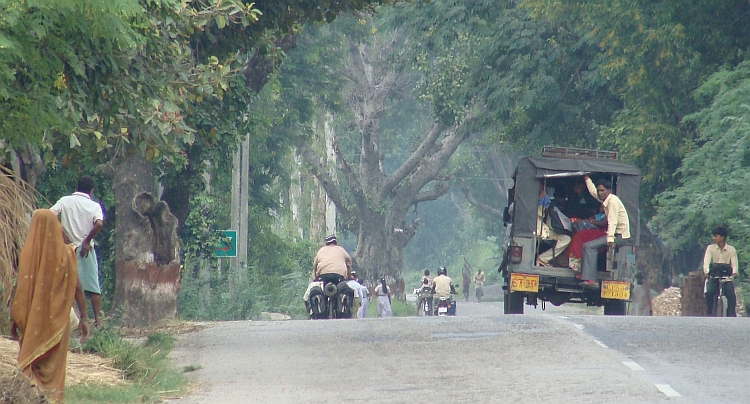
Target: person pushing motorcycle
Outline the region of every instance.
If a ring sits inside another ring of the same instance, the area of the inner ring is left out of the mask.
[[[434,297],[433,302],[433,307],[437,307],[441,298],[445,298],[451,301],[453,300],[451,296],[452,294],[456,294],[456,290],[450,277],[447,276],[447,269],[444,267],[440,267],[438,270],[438,276],[431,281],[433,282],[432,291]]]

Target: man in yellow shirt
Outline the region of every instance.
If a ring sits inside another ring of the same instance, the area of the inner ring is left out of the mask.
[[[433,306],[437,309],[440,298],[447,298],[448,300],[452,300],[451,295],[457,293],[450,277],[447,276],[447,271],[445,267],[440,267],[438,270],[438,276],[433,279],[433,283],[432,292],[434,297]]]
[[[588,175],[584,175],[585,182],[590,194],[603,205],[607,222],[607,231],[606,236],[584,243],[582,251],[582,261],[581,286],[595,290],[599,289],[597,273],[597,262],[598,250],[606,245],[609,249],[627,244],[630,238],[629,218],[621,199],[612,193],[612,184],[606,180],[600,180],[595,185]]]

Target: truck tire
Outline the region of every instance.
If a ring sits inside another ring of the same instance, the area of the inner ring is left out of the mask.
[[[524,314],[524,306],[523,302],[524,296],[522,293],[510,293],[507,291],[504,292],[504,314]]]
[[[604,315],[613,315],[622,316],[626,315],[626,306],[627,302],[624,300],[610,300],[605,302],[604,307]]]

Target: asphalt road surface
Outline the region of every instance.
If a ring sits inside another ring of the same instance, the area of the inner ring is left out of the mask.
[[[569,305],[534,309],[527,306],[525,315],[502,315],[502,303],[458,303],[458,317],[445,317],[266,322],[258,321],[217,323],[201,331],[180,336],[172,357],[176,367],[199,366],[199,370],[189,373],[196,383],[195,392],[172,403],[231,403],[537,403],[750,403],[750,318],[604,317],[600,309]]]

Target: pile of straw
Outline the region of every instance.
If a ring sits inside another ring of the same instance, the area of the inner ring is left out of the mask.
[[[19,404],[43,404],[47,402],[39,390],[30,384],[30,381],[15,369],[7,369],[3,366],[0,370],[0,403]]]
[[[92,354],[82,353],[81,354],[69,352],[66,376],[66,385],[84,384],[99,385],[107,385],[111,386],[122,385],[126,383],[121,371],[112,366],[112,361]],[[0,375],[6,375],[16,370],[17,366],[18,342],[0,336]]]
[[[29,185],[15,177],[13,173],[0,165],[0,299],[2,299],[3,307],[7,307],[10,302],[18,255],[28,229],[28,224],[33,207],[34,191]]]

